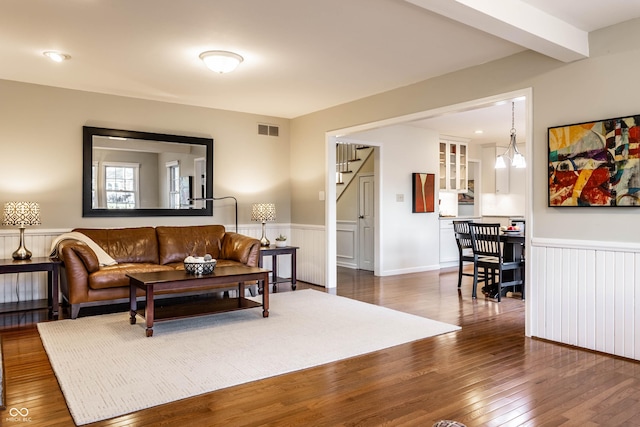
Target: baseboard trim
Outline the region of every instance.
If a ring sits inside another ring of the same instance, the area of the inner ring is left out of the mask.
[[[441,265],[437,264],[437,265],[426,266],[420,267],[403,269],[389,270],[382,272],[381,276],[388,276],[404,274],[415,273],[430,271],[439,270]]]

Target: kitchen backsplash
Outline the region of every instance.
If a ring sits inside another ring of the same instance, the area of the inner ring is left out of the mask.
[[[497,215],[502,216],[525,216],[525,199],[523,195],[515,194],[506,194],[484,193],[482,196],[482,215],[485,216]]]
[[[458,216],[458,194],[454,192],[445,192],[441,191],[439,194],[439,215],[442,216],[454,216],[452,217]]]
[[[481,216],[507,216],[516,217],[525,215],[525,200],[523,195],[515,194],[506,194],[482,193]],[[439,192],[439,215],[444,217],[473,216],[473,210],[472,206],[458,206],[458,193],[450,192]]]

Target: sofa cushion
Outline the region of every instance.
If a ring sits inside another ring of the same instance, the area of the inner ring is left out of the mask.
[[[129,279],[126,274],[140,273],[173,270],[173,267],[155,264],[143,263],[124,263],[115,265],[103,267],[99,270],[89,275],[89,287],[92,289],[101,289],[123,287],[129,287]]]
[[[237,261],[225,259],[219,259],[216,264],[216,269],[217,267],[236,266],[242,266],[247,265]]]
[[[158,244],[155,229],[152,227],[138,227],[136,228],[104,229],[93,229],[79,228],[72,230],[84,234],[90,238],[119,263],[145,263],[158,264]]]
[[[219,258],[220,254],[221,242],[225,234],[225,228],[221,225],[208,225],[204,226],[190,226],[180,227],[160,226],[156,227],[157,238],[158,242],[159,264],[165,264],[183,262],[187,256],[203,256],[208,253],[215,259]]]

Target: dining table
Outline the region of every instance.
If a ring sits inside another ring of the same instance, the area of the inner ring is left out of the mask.
[[[500,231],[500,241],[504,244],[503,251],[503,256],[505,261],[514,261],[520,259],[524,259],[525,240],[525,236],[524,232],[520,231],[516,232],[504,231]]]
[[[503,244],[503,259],[505,262],[525,260],[525,233],[522,231],[512,232],[514,231],[500,231],[500,240]],[[524,298],[524,273],[520,270],[512,270],[503,272],[503,280],[506,282],[522,280],[522,294]]]

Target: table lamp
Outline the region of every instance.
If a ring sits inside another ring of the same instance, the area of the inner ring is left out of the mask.
[[[269,246],[270,242],[267,238],[265,233],[266,229],[266,221],[275,221],[276,217],[275,204],[271,203],[258,203],[252,205],[251,221],[261,221],[262,225],[262,236],[260,240],[262,246]]]
[[[19,226],[20,234],[20,246],[12,255],[13,259],[18,260],[25,260],[30,259],[32,254],[24,245],[24,232],[26,226],[37,225],[41,225],[39,204],[34,202],[7,202],[4,206],[4,216],[2,225],[15,225]]]

